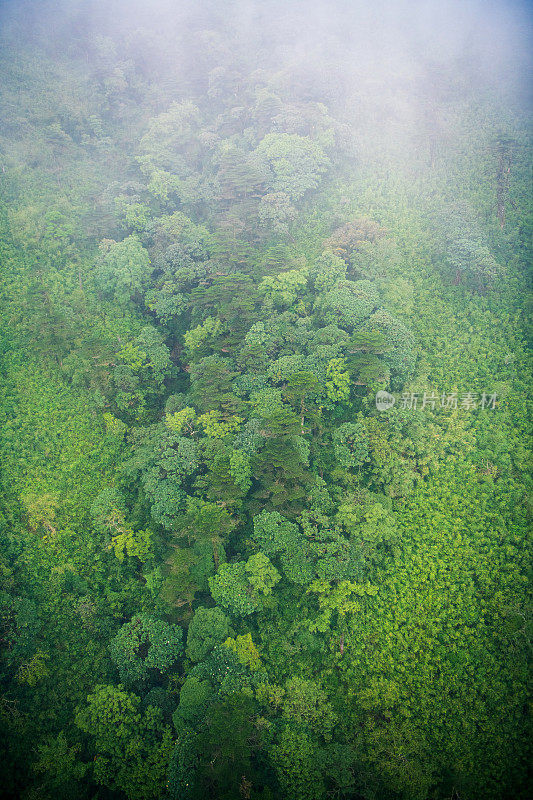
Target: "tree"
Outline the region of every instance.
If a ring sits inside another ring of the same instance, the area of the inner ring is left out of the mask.
[[[288,580],[295,583],[304,585],[312,580],[313,570],[308,555],[306,544],[299,527],[276,511],[269,512],[265,510],[254,517],[254,540],[257,546],[269,557],[278,557],[283,572]]]
[[[246,152],[233,148],[227,147],[219,157],[219,166],[217,177],[220,188],[220,196],[222,200],[233,202],[251,196],[256,198],[260,195],[264,179],[262,172]]]
[[[298,520],[305,538],[305,546],[308,552],[308,558],[312,562],[314,571],[318,577],[327,581],[332,580],[338,581],[355,579],[360,573],[360,548],[352,538],[348,539],[335,524],[335,520],[322,514],[319,510],[311,511],[307,510],[302,513]]]
[[[209,542],[212,547],[215,564],[218,564],[218,548],[226,539],[237,523],[230,515],[226,509],[215,503],[205,501],[198,498],[188,497],[186,503],[186,513],[182,515],[177,523],[177,532],[180,537],[186,536],[189,541],[204,542]]]
[[[291,224],[297,216],[297,212],[292,204],[288,195],[283,192],[273,192],[264,195],[261,199],[258,211],[258,217],[261,225],[276,235],[287,235]]]
[[[232,400],[232,381],[237,375],[232,368],[231,362],[227,359],[223,359],[216,355],[212,355],[201,359],[198,363],[192,364],[190,368],[191,388],[191,398],[198,411],[209,411],[224,406],[225,402]]]
[[[308,728],[309,732],[323,737],[326,742],[331,739],[332,732],[337,720],[325,691],[313,681],[294,677],[285,681],[285,697],[282,707],[282,713],[285,718]]]
[[[149,309],[155,313],[162,323],[169,323],[185,311],[186,307],[186,301],[184,295],[176,289],[175,283],[167,280],[162,282],[157,288],[152,289],[145,294],[145,301]]]
[[[124,691],[123,687],[100,685],[87,698],[87,705],[77,710],[75,721],[78,728],[90,738],[94,755],[92,770],[95,782],[114,791],[122,791],[132,800],[148,800],[160,797],[164,788],[168,762],[172,748],[171,728],[163,725],[160,710],[150,706],[142,714],[140,699],[134,694]]]
[[[183,735],[184,725],[197,723],[200,718],[205,714],[208,703],[214,696],[213,688],[208,680],[201,680],[194,676],[188,676],[185,681],[180,691],[180,700],[177,708],[173,715],[173,719],[174,725],[179,734]]]
[[[248,695],[237,692],[229,696],[222,698],[209,709],[205,722],[200,728],[194,740],[194,749],[198,756],[198,761],[190,794],[192,800],[198,800],[210,796],[216,797],[222,800],[231,800],[242,795],[243,791],[249,792],[252,786],[261,786],[262,776],[257,770],[256,761],[260,754],[262,739],[261,733],[254,723],[254,704]]]
[[[330,251],[326,250],[314,261],[310,270],[310,277],[313,281],[316,292],[320,293],[328,291],[332,289],[340,282],[344,281],[346,277],[347,268],[344,260]]]
[[[38,747],[38,758],[32,768],[41,775],[47,789],[59,798],[69,798],[80,792],[80,782],[84,777],[88,769],[87,765],[78,760],[79,745],[69,746],[65,733],[61,731],[57,736],[48,736]]]
[[[271,594],[272,590],[281,578],[280,574],[272,564],[267,556],[260,552],[250,556],[245,567],[249,582],[255,590],[265,595]]]
[[[236,485],[245,493],[247,492],[251,485],[251,467],[249,455],[242,449],[238,448],[233,448],[230,457],[230,473]]]
[[[252,394],[251,400],[255,407],[255,415],[262,421],[261,430],[264,436],[270,439],[285,439],[301,430],[300,421],[294,412],[286,405],[281,401],[281,393],[266,390],[262,392]]]
[[[195,489],[203,494],[210,501],[216,501],[223,495],[226,509],[231,514],[235,513],[242,507],[242,499],[250,487],[251,466],[249,456],[240,448],[234,447],[235,439],[232,435],[233,442],[212,438],[206,438],[201,441],[202,453],[202,460],[206,468],[206,472],[195,480]]]
[[[240,561],[232,564],[227,563],[220,565],[215,576],[208,579],[211,594],[216,603],[227,609],[231,613],[238,616],[246,616],[255,612],[259,607],[259,601],[248,578],[245,561]]]
[[[464,283],[482,293],[491,288],[503,275],[504,269],[496,260],[483,240],[479,223],[472,208],[467,203],[459,201],[446,206],[438,222],[437,230],[445,252],[445,259],[454,283]],[[498,212],[501,220],[503,213],[499,207]]]
[[[358,264],[362,258],[375,256],[376,247],[387,238],[387,232],[379,223],[367,217],[361,217],[353,220],[336,229],[330,238],[324,241],[324,247],[336,256],[341,258],[353,268]]]
[[[125,556],[136,557],[143,563],[147,560],[152,551],[152,532],[148,530],[135,530],[125,521],[126,511],[124,500],[117,490],[110,488],[106,488],[98,495],[92,505],[91,511],[96,529],[105,535],[109,542],[108,547],[112,548],[119,561],[123,561]]]
[[[198,424],[202,426],[207,437],[211,439],[222,439],[236,432],[244,421],[243,417],[235,416],[228,416],[216,411],[209,411],[198,417]]]
[[[196,419],[196,413],[194,409],[190,407],[185,407],[171,413],[167,412],[165,416],[165,424],[168,429],[177,434],[188,433],[192,432]]]
[[[322,175],[327,169],[329,165],[329,161],[319,145],[306,136],[300,136],[296,134],[278,133],[269,133],[263,138],[254,152],[255,157],[262,168],[266,170],[266,181],[273,192],[283,192],[293,200],[298,200],[308,191],[318,186]]]
[[[168,109],[150,121],[148,130],[140,144],[141,155],[138,159],[144,172],[152,178],[160,173],[183,178],[189,175],[190,171],[201,151],[201,146],[198,134],[200,119],[200,113],[197,107],[190,101],[172,103]]]
[[[344,469],[351,469],[362,466],[369,461],[368,434],[362,421],[357,423],[344,423],[335,430],[333,436],[335,455],[337,461]]]
[[[326,392],[328,399],[334,402],[344,402],[348,400],[350,396],[350,378],[349,373],[346,369],[346,362],[341,358],[334,358],[329,361],[326,370]]]
[[[122,466],[123,473],[132,480],[139,480],[150,502],[152,519],[171,531],[175,527],[178,516],[183,508],[186,496],[183,487],[187,480],[196,470],[198,466],[197,444],[189,438],[173,432],[162,423],[135,430],[133,434],[130,456]]]
[[[397,553],[397,533],[396,520],[394,514],[375,498],[373,503],[370,496],[367,502],[361,502],[353,503],[348,499],[340,504],[336,517],[337,522],[342,525],[349,533],[354,546],[354,555],[368,570],[368,563],[383,561],[384,556],[388,553]]]
[[[323,781],[323,774],[326,758],[325,753],[306,731],[297,726],[286,726],[282,730],[271,750],[271,755],[283,796],[289,800],[319,800],[325,796],[325,787]]]
[[[295,301],[297,297],[307,286],[307,275],[305,271],[294,269],[279,274],[275,276],[268,276],[264,278],[259,286],[259,292],[264,295],[268,303],[278,308],[283,308],[292,305]]]
[[[311,483],[312,477],[307,468],[309,461],[309,444],[302,436],[277,436],[271,435],[253,457],[251,463],[257,488],[252,488],[252,496],[259,502],[254,504],[253,508],[258,510],[266,506],[271,509],[279,509],[288,514],[297,514],[302,510],[306,493],[306,487]],[[294,427],[295,422],[300,428],[300,420],[288,409],[274,410],[268,419],[269,431],[282,429],[286,426]]]
[[[114,299],[117,304],[122,305],[129,302],[136,295],[142,293],[147,284],[152,271],[149,255],[136,235],[130,235],[120,242],[103,241],[100,247],[101,254],[96,266],[95,278],[103,294]]]
[[[345,345],[346,355],[346,363],[349,372],[354,378],[354,382],[358,385],[372,386],[378,382],[385,383],[390,379],[391,370],[384,355],[391,354],[394,348],[394,342],[379,330],[356,330]],[[372,324],[368,323],[364,327],[372,328]]]
[[[229,619],[218,607],[212,608],[198,607],[188,627],[187,638],[186,655],[193,661],[202,661],[216,645],[221,643],[227,638],[229,631]]]
[[[122,626],[115,638],[111,641],[110,648],[111,657],[118,669],[121,680],[128,684],[139,685],[147,681],[151,674],[161,674],[165,672],[173,665],[183,652],[182,633],[180,628],[144,614],[137,614],[127,623]]]
[[[367,328],[370,332],[374,331],[383,335],[386,343],[386,350],[383,355],[383,360],[390,368],[394,380],[393,385],[400,386],[410,377],[414,369],[417,355],[412,334],[404,324],[382,308],[373,314],[368,321]]]
[[[260,659],[259,652],[253,641],[250,633],[243,635],[239,635],[235,638],[230,637],[224,641],[224,647],[228,648],[235,653],[239,662],[248,669],[253,672],[261,668],[262,664]]]
[[[379,302],[374,289],[365,281],[346,281],[339,281],[336,286],[317,299],[317,310],[320,317],[326,324],[331,323],[336,324],[352,332],[364,321],[369,318]]]
[[[322,392],[322,386],[320,382],[312,372],[308,371],[300,371],[291,375],[283,391],[284,394],[297,409],[300,415],[301,427],[301,434],[305,434],[304,425],[305,416],[307,416],[316,421],[317,415],[316,403]],[[314,403],[315,409],[311,408]]]

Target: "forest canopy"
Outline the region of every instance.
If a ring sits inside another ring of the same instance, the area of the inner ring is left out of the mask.
[[[531,529],[530,269],[532,252],[530,59],[531,17],[522,2],[394,2],[210,0],[9,0],[0,7],[0,739],[2,797],[41,800],[520,800],[530,797]]]

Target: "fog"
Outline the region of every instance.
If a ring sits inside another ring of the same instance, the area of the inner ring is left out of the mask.
[[[532,392],[526,349],[531,236],[531,127],[532,7],[517,0],[0,0],[0,692],[2,796],[8,800],[230,800],[501,800],[528,800],[530,619],[527,574],[531,562],[527,439]]]
[[[109,36],[119,48],[134,41],[140,30],[149,43],[145,53],[138,53],[146,67],[173,71],[203,57],[200,32],[212,29],[232,41],[250,69],[264,66],[308,70],[314,74],[334,67],[341,72],[346,92],[362,84],[385,93],[400,80],[404,85],[420,77],[430,79],[452,69],[454,82],[518,93],[522,100],[531,76],[532,25],[530,4],[523,2],[439,0],[317,0],[263,1],[231,0],[224,2],[185,0],[56,0],[38,1],[4,0],[0,16],[4,47],[17,36],[58,52],[73,52],[84,37]]]

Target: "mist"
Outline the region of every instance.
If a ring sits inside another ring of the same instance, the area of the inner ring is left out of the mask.
[[[0,0],[0,731],[1,795],[8,800],[456,800],[529,800],[531,612],[531,265],[532,261],[531,116],[532,4],[508,0]]]
[[[124,42],[138,31],[158,42],[179,61],[182,45],[203,30],[214,29],[233,39],[253,70],[267,64],[282,69],[304,67],[317,71],[323,66],[341,63],[345,80],[370,83],[384,91],[393,79],[407,80],[426,75],[428,70],[444,70],[458,66],[457,80],[461,80],[463,71],[471,71],[466,77],[494,88],[527,87],[530,81],[532,32],[530,6],[524,2],[474,2],[414,0],[410,2],[383,0],[371,3],[346,1],[330,2],[292,2],[236,0],[198,3],[181,0],[155,0],[151,2],[119,0],[25,2],[21,0],[2,2],[1,17],[4,42],[17,31],[43,47],[75,49],[78,37],[108,36],[117,42]],[[167,69],[175,67],[169,52]],[[156,60],[151,64],[149,52],[145,57],[152,68],[157,66]]]

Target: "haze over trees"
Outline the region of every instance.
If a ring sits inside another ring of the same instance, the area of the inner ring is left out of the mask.
[[[531,246],[529,47],[532,22],[523,3],[395,2],[208,0],[7,0],[0,9],[0,733],[2,797],[29,800],[526,800],[531,752],[528,684],[531,653],[531,364],[527,345]],[[395,401],[380,411],[375,393]]]

